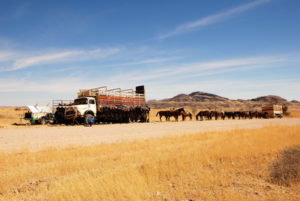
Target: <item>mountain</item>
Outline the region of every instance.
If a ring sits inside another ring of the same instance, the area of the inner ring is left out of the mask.
[[[152,108],[166,108],[183,107],[209,109],[229,110],[227,109],[236,110],[260,110],[262,106],[271,103],[278,103],[286,105],[295,104],[295,103],[289,102],[285,99],[279,96],[272,95],[264,96],[259,97],[248,100],[241,99],[235,100],[230,99],[225,97],[219,96],[215,94],[200,91],[196,91],[189,94],[179,94],[171,98],[160,100],[154,100],[148,101],[148,105]]]
[[[172,98],[168,99],[164,99],[163,101],[167,101],[182,102],[198,102],[215,101],[225,101],[230,99],[213,94],[204,92],[196,91],[197,92],[193,92],[187,95],[188,94],[181,94],[177,95]]]
[[[287,101],[287,100],[279,96],[271,95],[267,95],[269,96],[263,96],[252,99],[250,100],[253,101],[267,102],[270,103],[286,103]]]
[[[193,96],[195,100],[199,102],[212,101],[225,101],[230,99],[223,97],[213,94],[204,92],[200,92],[198,91],[199,92],[194,92],[188,95]]]
[[[192,102],[196,101],[193,97],[186,94],[179,94],[177,95],[172,98],[168,99],[164,99],[163,101],[168,101],[183,102]]]

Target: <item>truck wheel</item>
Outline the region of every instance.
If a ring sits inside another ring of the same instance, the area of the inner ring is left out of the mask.
[[[47,123],[45,118],[43,116],[40,121],[41,125],[45,125]]]

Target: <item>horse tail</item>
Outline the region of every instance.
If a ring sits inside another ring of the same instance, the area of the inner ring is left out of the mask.
[[[157,117],[160,112],[157,112],[156,117]]]

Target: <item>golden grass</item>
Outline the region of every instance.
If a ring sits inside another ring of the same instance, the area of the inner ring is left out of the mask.
[[[26,109],[22,108],[10,107],[0,107],[0,128],[2,128],[11,127],[13,123],[18,123],[25,122],[20,119],[24,117],[24,113],[26,112]]]
[[[293,109],[295,110],[292,110],[288,113],[290,113],[288,117],[297,118],[299,118],[300,116],[300,109],[296,110],[298,109]]]
[[[286,150],[297,150],[300,144],[300,126],[273,126],[260,129],[227,131],[202,134],[194,134],[182,136],[114,144],[62,149],[49,149],[37,152],[23,152],[11,154],[0,153],[0,201],[24,200],[75,201],[85,200],[89,201],[96,200],[136,201],[145,200],[151,201],[158,200],[198,200],[285,200],[300,200],[299,170],[297,168],[300,163],[297,159],[289,160],[283,160]],[[286,175],[291,179],[285,180]],[[279,181],[284,181],[283,185]]]

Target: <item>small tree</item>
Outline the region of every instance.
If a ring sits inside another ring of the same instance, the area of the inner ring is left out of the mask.
[[[291,114],[288,112],[288,107],[285,105],[284,104],[282,110],[283,108],[283,115],[287,116]]]

